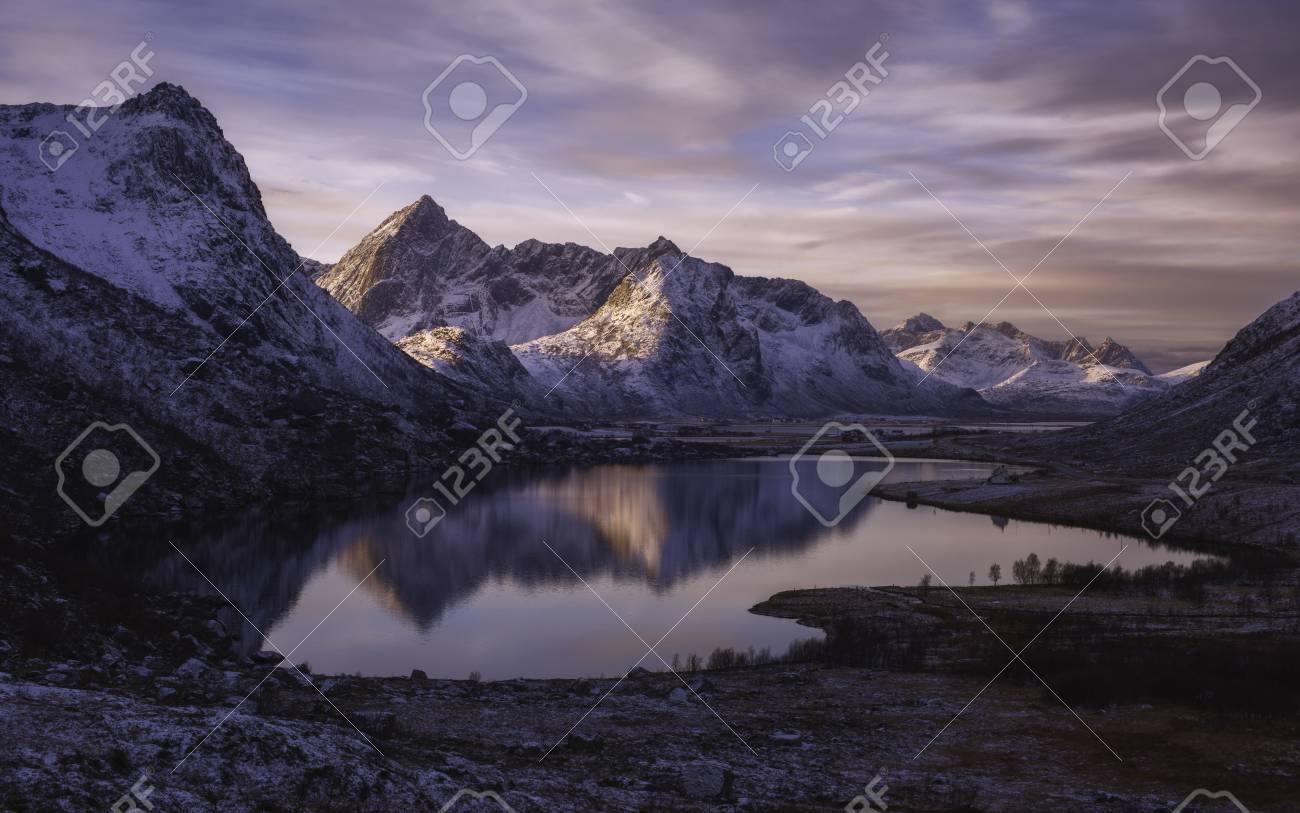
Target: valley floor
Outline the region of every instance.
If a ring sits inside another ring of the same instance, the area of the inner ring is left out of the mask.
[[[625,680],[544,760],[547,750],[611,688],[613,681],[507,681],[484,684],[394,679],[315,679],[329,701],[281,670],[206,740],[237,700],[271,668],[152,677],[130,688],[75,677],[57,685],[8,678],[0,687],[5,742],[0,760],[5,810],[106,810],[143,777],[155,810],[218,811],[269,810],[360,811],[437,810],[460,790],[495,791],[515,811],[707,810],[824,811],[844,809],[879,773],[891,808],[912,811],[1167,811],[1199,786],[1235,791],[1253,811],[1290,809],[1300,761],[1300,730],[1294,720],[1222,719],[1191,707],[1132,704],[1081,710],[1080,716],[1123,757],[1117,760],[1067,709],[1035,687],[996,682],[948,729],[943,728],[983,687],[987,679],[810,666],[749,669],[692,678],[701,697],[736,730],[734,734],[671,675],[646,675]],[[344,713],[368,734],[374,749],[342,719]],[[453,810],[501,809],[464,803]],[[203,744],[174,770],[177,762],[201,740]]]

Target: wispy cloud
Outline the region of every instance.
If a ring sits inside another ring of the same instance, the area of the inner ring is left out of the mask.
[[[609,244],[643,244],[661,233],[689,245],[755,181],[763,185],[700,250],[740,272],[798,277],[854,301],[881,327],[923,309],[953,324],[978,317],[1005,293],[1007,278],[906,176],[918,172],[1011,267],[1026,270],[1126,171],[1135,175],[1035,277],[1035,291],[1080,336],[1114,336],[1162,367],[1208,356],[1241,325],[1295,288],[1300,67],[1293,40],[1300,10],[1290,3],[1031,3],[1015,0],[897,4],[774,0],[725,6],[673,0],[612,5],[500,0],[437,8],[412,1],[367,6],[237,1],[219,7],[126,0],[95,16],[68,0],[7,7],[0,43],[0,93],[6,102],[79,101],[150,30],[159,78],[183,84],[212,110],[249,163],[277,227],[299,248],[313,247],[381,179],[390,182],[319,255],[333,260],[389,212],[426,193],[490,242],[512,244],[527,238],[591,242],[529,179],[533,170],[565,186],[565,198]],[[1264,90],[1264,102],[1205,162],[1189,162],[1155,126],[1154,93],[1191,55],[1232,55]],[[460,53],[497,55],[529,87],[529,101],[472,161],[455,161],[423,130],[420,92]],[[794,173],[784,173],[772,163],[771,145],[883,33],[889,34],[890,76]],[[1035,305],[1011,298],[1000,315],[1051,337],[1061,332]]]

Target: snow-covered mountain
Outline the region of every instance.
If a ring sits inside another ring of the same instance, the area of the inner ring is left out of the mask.
[[[975,325],[969,322],[959,328],[949,328],[924,312],[880,333],[885,344],[921,378],[936,379],[977,390],[988,402],[1006,408],[1044,414],[1096,417],[1115,414],[1131,405],[1162,391],[1168,384],[1156,376],[1127,348],[1109,337],[1095,348],[1085,340],[1047,341],[1031,336],[1007,322]]]
[[[572,243],[550,244],[530,239],[510,249],[503,246],[490,247],[469,229],[448,218],[444,210],[427,195],[388,217],[356,246],[316,278],[318,284],[393,342],[434,326],[456,326],[513,344],[564,330],[594,311],[632,267],[674,246],[662,239],[646,249],[616,249],[614,256]]]
[[[34,489],[61,519],[72,516],[54,495],[52,461],[92,420],[130,424],[162,457],[160,470],[125,510],[199,505],[265,490],[307,490],[313,482],[351,480],[357,470],[401,472],[419,455],[433,455],[446,445],[440,429],[451,421],[453,401],[472,409],[475,393],[419,365],[312,284],[298,266],[301,259],[268,222],[260,194],[238,152],[226,141],[214,117],[180,87],[164,83],[123,105],[54,172],[40,160],[40,143],[50,131],[62,128],[71,106],[40,104],[0,107],[0,385],[7,464],[0,495],[16,499]]]
[[[1200,454],[1215,443],[1245,409],[1254,441],[1249,450],[1232,449],[1231,473],[1235,478],[1300,481],[1300,364],[1300,292],[1275,305],[1235,335],[1201,373],[1117,417],[1040,442],[1051,446],[1051,453],[1133,473],[1172,478],[1187,466],[1205,464]]]
[[[951,414],[985,407],[974,393],[936,381],[920,390],[855,306],[846,301],[835,302],[800,281],[737,276],[728,267],[687,256],[673,247],[637,269],[617,287],[595,313],[564,332],[514,346],[515,354],[536,379],[556,388],[550,397],[564,408],[605,415],[822,416],[836,414]]]
[[[397,341],[396,345],[418,362],[471,389],[482,389],[496,393],[502,398],[519,399],[534,402],[541,401],[545,393],[537,389],[539,385],[503,341],[477,335],[466,328],[445,326],[421,330]]]
[[[1170,384],[1178,384],[1196,377],[1200,375],[1211,362],[1211,360],[1204,360],[1187,365],[1158,375],[1158,378]]]
[[[975,394],[935,380],[921,392],[852,303],[831,301],[800,281],[738,277],[725,267],[688,257],[663,236],[641,249],[618,248],[612,255],[579,245],[526,241],[512,248],[490,247],[426,196],[389,217],[338,262],[315,278],[319,285],[418,360],[449,377],[547,410],[590,417],[644,417],[698,415],[745,417],[880,413],[943,415],[985,408]],[[506,342],[519,362],[504,352]]]

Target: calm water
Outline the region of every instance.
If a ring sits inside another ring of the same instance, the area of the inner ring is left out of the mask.
[[[823,527],[792,495],[786,461],[770,459],[524,472],[495,471],[422,540],[406,529],[403,512],[411,500],[335,518],[282,521],[247,515],[212,537],[181,544],[188,556],[286,652],[307,638],[293,657],[320,672],[399,676],[419,667],[433,676],[461,678],[476,670],[486,678],[620,675],[645,652],[638,640],[569,570],[569,565],[648,641],[655,642],[751,548],[751,552],[658,648],[664,656],[708,653],[719,646],[785,649],[792,641],[820,634],[789,621],[755,616],[746,610],[781,590],[812,586],[916,584],[925,570],[904,546],[909,544],[950,583],[965,584],[972,570],[983,585],[990,563],[999,562],[1009,579],[1012,562],[1032,552],[1070,562],[1107,561],[1127,542],[1131,546],[1118,563],[1127,568],[1168,561],[1191,562],[1193,555],[1096,532],[943,511],[866,498],[836,527]],[[972,462],[898,461],[888,480],[985,477],[992,467]],[[204,581],[175,553],[149,565],[144,579],[161,589],[210,592]],[[378,565],[371,576],[312,634],[313,628]],[[246,647],[259,647],[260,639],[249,629]]]

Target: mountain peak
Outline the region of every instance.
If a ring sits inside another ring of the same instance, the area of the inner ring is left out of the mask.
[[[941,321],[926,313],[922,312],[914,316],[907,319],[897,328],[911,333],[927,333],[937,330],[941,330],[945,327]]]
[[[123,105],[123,111],[131,113],[137,113],[153,111],[159,112],[179,118],[185,118],[198,111],[207,112],[201,103],[181,86],[163,81],[147,91],[126,101]]]
[[[1009,338],[1018,339],[1031,338],[1013,324],[1008,321],[1001,321],[995,324],[983,323],[981,326],[989,328]]]
[[[667,253],[671,253],[678,254],[682,253],[680,249],[674,242],[660,234],[652,243],[647,246],[647,250],[656,255]]]
[[[448,228],[452,222],[447,216],[444,209],[433,200],[429,195],[425,194],[411,204],[397,211],[390,218],[390,226],[396,231],[403,231],[410,229],[420,234],[428,235],[440,233]]]
[[[1108,335],[1101,344],[1093,350],[1093,354],[1101,363],[1111,367],[1121,367],[1139,370],[1150,375],[1151,371],[1146,366],[1131,350]]]

